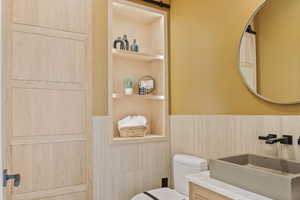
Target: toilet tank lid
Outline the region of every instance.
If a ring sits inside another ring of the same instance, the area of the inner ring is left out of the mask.
[[[206,169],[208,168],[208,164],[207,160],[194,156],[182,154],[178,154],[174,156],[174,162],[176,163],[180,163],[188,166],[202,169]]]

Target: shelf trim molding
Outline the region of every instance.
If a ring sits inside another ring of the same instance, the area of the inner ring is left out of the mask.
[[[141,137],[124,138],[113,138],[112,143],[113,144],[124,144],[141,143],[158,142],[168,141],[168,136],[162,135],[163,136],[153,135],[147,135],[149,136]]]
[[[139,98],[153,100],[165,100],[165,96],[161,95],[137,95],[139,94],[131,95],[126,95],[117,93],[113,93],[112,96],[113,99],[129,98],[136,98],[134,97]]]
[[[160,60],[164,60],[164,56],[162,55],[158,55],[145,53],[141,53],[129,51],[123,50],[118,50],[113,48],[112,51],[113,55],[115,56],[124,57],[130,59],[140,60],[151,61]]]

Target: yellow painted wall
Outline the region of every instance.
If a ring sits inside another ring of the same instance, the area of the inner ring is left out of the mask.
[[[107,100],[107,75],[108,51],[107,53],[108,28],[107,24],[108,18],[107,0],[93,0],[93,115],[106,115],[108,110],[107,105],[108,105]]]
[[[174,114],[300,114],[300,105],[282,106],[265,102],[252,95],[243,84],[237,68],[238,63],[237,54],[241,33],[248,18],[255,9],[264,0],[173,0],[171,11],[171,30],[170,37],[171,66],[170,71],[171,113]],[[107,19],[106,0],[94,0],[94,93],[94,115],[103,115],[107,114],[106,79],[107,75],[106,70],[107,65],[106,50],[107,40],[106,35],[107,27],[105,24]]]
[[[285,1],[279,0],[273,0],[266,3],[265,7],[263,9],[255,18],[255,25],[257,33],[257,46],[258,50],[257,59],[258,57],[259,83],[260,93],[264,96],[280,102],[294,102],[300,100],[300,44],[299,46],[300,30],[299,22],[300,14],[300,0],[294,0]]]
[[[262,0],[172,0],[171,17],[171,72],[170,76],[171,80],[171,110],[172,114],[300,114],[300,105],[292,105],[288,106],[272,104],[259,99],[250,93],[243,84],[238,69],[238,64],[237,53],[239,46],[240,39],[244,26],[252,12],[264,1]]]

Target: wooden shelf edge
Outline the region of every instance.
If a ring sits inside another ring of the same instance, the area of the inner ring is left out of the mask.
[[[161,95],[126,95],[117,93],[113,93],[112,96],[113,99],[131,98],[138,98],[152,100],[165,100],[165,96]]]
[[[159,142],[163,142],[168,141],[168,137],[166,136],[147,136],[143,137],[139,137],[125,138],[113,138],[111,144],[129,144],[144,143]]]
[[[122,50],[118,50],[113,48],[112,50],[113,56],[117,56],[126,58],[131,59],[137,60],[150,61],[160,60],[164,60],[164,56],[162,55],[151,54],[145,53],[139,53],[130,51]]]

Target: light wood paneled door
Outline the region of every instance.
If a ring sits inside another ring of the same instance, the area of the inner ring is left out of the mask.
[[[5,166],[10,174],[21,174],[21,185],[13,188],[13,180],[9,181],[5,191],[6,200],[92,200],[91,183],[91,97],[91,0],[4,0],[5,20],[4,32],[5,40],[5,78],[4,82],[5,106]]]

